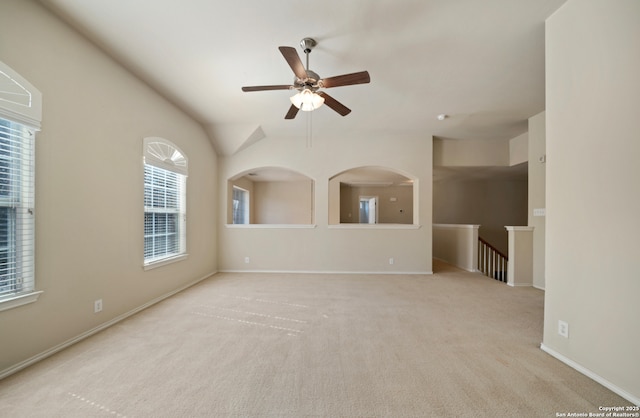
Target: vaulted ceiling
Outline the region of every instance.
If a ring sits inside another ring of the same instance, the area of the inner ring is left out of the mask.
[[[262,138],[304,138],[311,127],[315,141],[326,138],[370,137],[372,141],[408,137],[475,139],[510,139],[526,131],[528,118],[544,110],[544,21],[566,0],[324,0],[320,3],[301,0],[251,0],[227,2],[210,0],[44,0],[40,1],[169,99],[203,124],[219,154],[230,155]],[[300,112],[294,120],[284,120],[292,92],[285,90],[242,93],[241,86],[293,83],[293,73],[277,47],[294,46],[305,60],[299,41],[308,36],[319,42],[310,55],[310,68],[323,77],[368,70],[372,83],[328,89],[328,93],[353,111],[344,118],[325,105],[313,112]],[[440,113],[448,115],[442,122],[436,118]]]

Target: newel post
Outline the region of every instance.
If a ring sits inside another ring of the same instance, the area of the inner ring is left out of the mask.
[[[510,286],[533,286],[533,233],[534,227],[524,226],[504,226],[508,232],[508,255],[507,284]]]

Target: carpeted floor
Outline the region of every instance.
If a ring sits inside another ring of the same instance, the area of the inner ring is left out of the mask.
[[[433,275],[226,274],[217,275],[7,379],[0,382],[0,416],[5,417],[493,417],[555,417],[557,413],[598,412],[598,406],[629,405],[627,401],[541,351],[543,308],[543,292],[532,288],[512,288],[488,278],[436,262]]]

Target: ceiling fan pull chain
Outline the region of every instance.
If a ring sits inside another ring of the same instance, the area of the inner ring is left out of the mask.
[[[312,148],[312,112],[307,112],[307,148]]]

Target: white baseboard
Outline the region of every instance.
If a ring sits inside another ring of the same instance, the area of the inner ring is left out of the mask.
[[[437,257],[433,256],[432,258],[439,261],[449,264],[466,271],[469,272],[474,273],[479,272],[481,271],[476,268],[469,268],[465,266],[459,265],[449,260],[447,260]]]
[[[357,274],[380,275],[430,275],[434,273],[431,271],[419,271],[415,272],[409,271],[335,271],[313,270],[263,270],[255,269],[257,270],[229,269],[220,269],[219,273],[243,273],[286,274]]]
[[[635,405],[640,406],[640,398],[629,393],[588,369],[561,354],[547,346],[541,343],[540,348],[550,355],[600,384],[629,401]]]
[[[5,378],[56,353],[109,327],[147,308],[184,290],[216,274],[216,272],[207,275],[185,285],[166,294],[160,296],[136,308],[118,316],[110,320],[82,333],[77,336],[66,341],[4,370],[0,371],[0,380]]]

